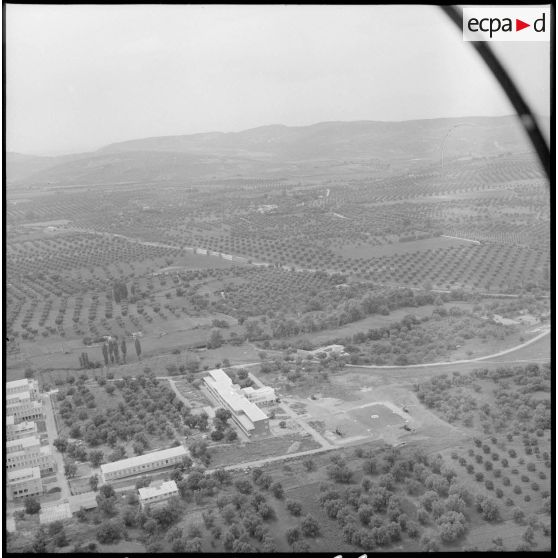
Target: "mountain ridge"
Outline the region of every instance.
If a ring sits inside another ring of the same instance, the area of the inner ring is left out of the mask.
[[[179,181],[189,178],[266,175],[283,169],[295,175],[309,173],[318,165],[323,173],[329,166],[337,172],[371,172],[377,167],[386,168],[418,161],[432,164],[440,159],[442,145],[445,158],[485,156],[530,150],[530,146],[518,119],[514,116],[424,119],[400,121],[336,121],[320,122],[306,126],[266,125],[237,132],[215,132],[142,138],[109,144],[91,152],[51,157],[38,157],[7,153],[7,173],[9,183],[54,184],[111,184],[129,180],[142,181]]]

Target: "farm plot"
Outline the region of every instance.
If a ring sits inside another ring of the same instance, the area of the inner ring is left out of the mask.
[[[548,365],[531,364],[524,366],[502,366],[494,370],[480,369],[468,375],[439,376],[416,386],[419,399],[450,422],[461,424],[470,430],[473,436],[472,443],[451,452],[451,457],[460,465],[459,476],[471,486],[482,487],[504,503],[507,511],[501,513],[506,517],[535,514],[547,507],[550,484],[550,437],[551,417],[549,392],[550,370]]]
[[[378,246],[374,245],[370,246],[365,245],[349,246],[347,245],[342,248],[338,248],[334,251],[342,256],[355,259],[364,258],[369,258],[385,256],[390,256],[394,254],[406,254],[435,249],[462,246],[468,243],[467,239],[446,238],[441,236],[419,240],[415,240],[385,244]]]

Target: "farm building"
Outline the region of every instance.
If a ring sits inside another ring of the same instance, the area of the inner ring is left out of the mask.
[[[101,465],[101,479],[103,483],[107,483],[111,480],[139,474],[143,474],[149,471],[172,466],[181,463],[184,457],[188,456],[188,452],[182,445],[133,457]]]
[[[149,486],[138,489],[140,505],[141,505],[142,509],[148,506],[164,503],[170,498],[179,494],[178,488],[175,481],[167,481],[158,486]]]
[[[43,486],[41,478],[40,467],[31,467],[14,471],[9,471],[7,474],[7,481],[8,497],[14,499],[29,496],[39,495],[43,493]]]
[[[31,421],[26,421],[15,424],[14,415],[10,415],[6,417],[6,438],[8,442],[31,436],[37,435],[37,426],[35,422]]]
[[[268,417],[256,404],[249,400],[243,390],[237,385],[233,384],[229,376],[221,369],[217,369],[209,372],[209,376],[204,377],[204,382],[208,392],[215,401],[217,405],[222,407],[231,411],[233,422],[248,436],[257,436],[269,433],[269,421]]]

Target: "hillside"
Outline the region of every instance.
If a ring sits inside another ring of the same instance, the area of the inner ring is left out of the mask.
[[[179,181],[190,178],[267,175],[288,171],[294,174],[312,174],[317,168],[322,172],[342,166],[344,171],[367,171],[401,165],[438,163],[442,141],[446,135],[444,154],[447,159],[475,156],[488,156],[506,152],[522,152],[530,149],[517,118],[511,117],[477,117],[407,121],[399,122],[362,121],[356,122],[327,122],[301,127],[270,125],[233,133],[218,132],[139,139],[109,145],[94,152],[62,157],[31,157],[8,154],[8,179],[10,183],[47,184],[112,184],[131,181]]]

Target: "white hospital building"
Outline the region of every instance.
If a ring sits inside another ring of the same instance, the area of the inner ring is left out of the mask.
[[[250,387],[242,389],[239,385],[233,383],[230,377],[220,368],[209,372],[208,376],[204,377],[204,382],[208,392],[218,406],[229,410],[233,421],[246,436],[254,436],[265,435],[269,433],[269,419],[267,414],[259,407],[274,403],[276,399],[273,388],[265,388],[255,389]]]
[[[182,463],[184,457],[188,456],[188,451],[181,445],[178,446],[133,457],[101,465],[101,479],[104,484],[108,483],[112,480],[135,475],[143,474],[153,470],[168,467]]]

